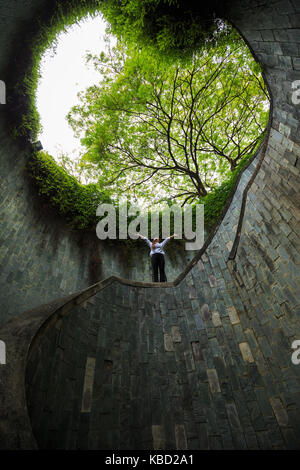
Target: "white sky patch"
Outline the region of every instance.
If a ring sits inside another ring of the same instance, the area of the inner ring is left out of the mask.
[[[106,48],[103,39],[107,25],[100,14],[94,18],[88,17],[77,25],[76,24],[67,29],[67,33],[61,33],[58,38],[58,43],[55,56],[51,50],[47,51],[42,60],[41,67],[41,78],[39,82],[37,94],[37,109],[40,115],[42,128],[39,138],[45,150],[56,159],[62,153],[66,153],[70,156],[79,154],[81,149],[79,140],[74,137],[73,131],[67,123],[66,116],[74,105],[79,103],[77,96],[78,92],[83,90],[92,85],[99,82],[99,72],[95,71],[92,64],[87,65],[85,58],[87,53],[98,54]]]

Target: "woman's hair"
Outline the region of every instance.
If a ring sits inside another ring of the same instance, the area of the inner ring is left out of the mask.
[[[158,241],[159,239],[158,238],[154,238],[152,242],[152,250],[154,250],[155,245]]]

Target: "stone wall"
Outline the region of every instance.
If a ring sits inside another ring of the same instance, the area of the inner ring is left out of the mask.
[[[291,341],[300,336],[299,310],[295,298],[279,299],[274,295],[277,291],[270,259],[256,244],[251,247],[251,265],[256,265],[256,279],[247,277],[239,268],[239,256],[227,266],[227,261],[232,245],[229,222],[233,212],[229,211],[210,246],[179,284],[171,288],[155,289],[114,284],[101,291],[38,339],[32,350],[27,370],[27,392],[29,411],[33,425],[33,431],[40,448],[100,449],[299,449],[300,425],[298,404],[299,394],[300,368],[291,363]],[[245,251],[242,258],[244,267],[249,260]],[[241,194],[237,192],[233,204],[241,199]],[[268,250],[272,252],[272,243],[268,242]],[[259,202],[251,195],[253,205]],[[298,275],[296,265],[292,270]],[[238,253],[242,250],[243,237]]]
[[[0,2],[0,45],[1,49],[0,64],[0,79],[6,80],[8,93],[7,105],[0,105],[0,137],[1,141],[0,154],[1,177],[0,186],[0,209],[1,213],[0,226],[0,296],[1,302],[0,325],[20,313],[56,298],[75,292],[111,275],[115,275],[130,279],[151,281],[151,269],[148,247],[139,240],[136,244],[136,250],[128,255],[126,250],[121,247],[116,248],[108,243],[99,241],[95,232],[70,231],[65,221],[37,195],[37,190],[27,173],[26,164],[30,158],[32,150],[30,143],[23,140],[14,141],[7,133],[6,119],[10,104],[10,78],[7,74],[8,66],[18,55],[23,53],[24,41],[20,44],[14,42],[19,26],[23,27],[27,20],[29,32],[31,18],[42,5],[47,9],[47,2],[38,0],[26,2],[26,7],[22,0],[12,2]],[[168,256],[168,279],[173,281],[194,254],[181,252],[174,256]]]

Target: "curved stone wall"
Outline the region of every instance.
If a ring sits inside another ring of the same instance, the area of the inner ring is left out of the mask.
[[[98,239],[95,232],[70,231],[62,217],[58,217],[53,210],[42,202],[25,169],[26,162],[30,155],[30,149],[22,150],[2,133],[0,157],[1,161],[1,188],[0,253],[1,261],[0,284],[1,311],[0,316],[0,325],[17,314],[58,297],[69,294],[92,284],[113,274],[124,278],[151,281],[151,267],[149,257],[149,250],[146,244],[140,240],[136,242],[136,248],[128,253],[125,248],[119,247]],[[167,246],[168,280],[174,280],[193,256],[193,252],[180,251],[169,257]]]
[[[40,446],[48,448],[92,448],[215,449],[222,448],[299,449],[300,436],[299,405],[299,381],[300,367],[291,363],[292,341],[300,338],[299,323],[299,274],[300,254],[299,231],[299,176],[300,158],[299,105],[292,102],[292,82],[299,80],[300,8],[297,0],[267,1],[228,1],[227,17],[241,32],[263,66],[273,99],[272,127],[266,153],[260,169],[247,194],[244,217],[235,250],[231,254],[233,224],[229,213],[205,253],[176,280],[173,286],[155,287],[122,284],[116,281],[89,298],[89,303],[77,307],[66,317],[54,321],[47,331],[41,330],[32,347],[27,369],[27,394],[33,430]],[[6,265],[14,272],[26,238],[18,253],[15,244]],[[17,161],[6,156],[4,163],[12,182]],[[10,241],[16,233],[17,214],[7,226]],[[78,282],[68,271],[63,270],[71,284]],[[43,280],[43,265],[35,274]],[[78,263],[77,256],[83,251],[79,250],[74,254],[74,264]],[[16,193],[10,203],[18,206]],[[20,183],[18,188],[22,197],[24,187]],[[19,153],[8,143],[11,152]],[[20,162],[20,175],[25,170]],[[4,280],[9,291],[9,278]]]

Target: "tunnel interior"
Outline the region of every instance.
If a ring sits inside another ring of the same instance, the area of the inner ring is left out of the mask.
[[[225,2],[224,15],[238,30],[263,68],[272,98],[272,106],[267,139],[249,166],[242,174],[226,214],[212,237],[169,286],[155,286],[130,279],[143,280],[133,260],[131,279],[120,263],[100,246],[101,269],[91,269],[90,258],[95,242],[90,234],[69,233],[62,222],[37,197],[26,174],[26,163],[32,151],[32,144],[23,138],[13,139],[7,130],[5,104],[0,107],[2,192],[1,245],[1,299],[2,311],[0,339],[7,340],[8,357],[15,366],[5,365],[0,401],[6,406],[0,424],[1,448],[92,449],[299,449],[300,436],[299,397],[300,366],[292,361],[292,342],[300,338],[299,318],[300,310],[299,175],[300,161],[299,104],[294,92],[300,69],[300,5],[296,0],[268,1]],[[46,3],[38,0],[25,4],[19,0],[1,5],[1,39],[3,79],[9,84],[8,72],[23,47],[16,40],[20,24],[31,21]],[[4,393],[4,384],[12,386],[10,395]],[[104,281],[113,272],[120,277]]]

